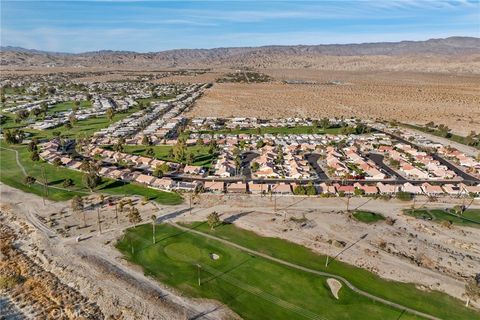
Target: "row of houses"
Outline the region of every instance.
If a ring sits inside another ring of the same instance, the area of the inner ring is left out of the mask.
[[[480,185],[472,186],[461,183],[457,184],[434,185],[429,183],[424,183],[420,185],[414,185],[410,183],[400,184],[388,184],[380,182],[373,184],[357,183],[350,185],[342,185],[337,183],[331,184],[323,183],[314,185],[317,194],[326,194],[334,196],[343,195],[347,195],[351,196],[358,195],[365,195],[369,196],[378,195],[388,195],[393,196],[400,192],[404,192],[415,195],[438,196],[442,196],[446,195],[453,196],[476,196],[480,195]],[[292,194],[299,184],[295,183],[277,183],[273,184],[249,182],[243,182],[225,183],[221,181],[206,181],[204,184],[204,190],[208,192],[221,193],[219,192],[236,193],[265,193]]]
[[[458,176],[446,166],[441,164],[438,160],[433,159],[431,155],[423,151],[420,151],[410,145],[402,143],[398,143],[390,148],[381,148],[387,154],[389,158],[398,161],[399,165],[399,171],[409,178],[418,179],[425,179],[440,180],[453,179]]]
[[[195,132],[207,130],[219,130],[230,129],[234,130],[251,129],[271,127],[289,127],[308,126],[312,126],[320,119],[302,118],[289,118],[267,119],[260,119],[253,117],[215,118],[217,117],[204,117],[202,118],[193,118],[190,122],[188,129],[192,132]],[[338,125],[343,121],[333,118],[329,120],[331,125]],[[348,124],[354,124],[354,119],[347,119],[342,122]]]

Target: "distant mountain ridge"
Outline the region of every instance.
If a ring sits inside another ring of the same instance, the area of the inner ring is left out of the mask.
[[[389,57],[402,56],[455,56],[480,55],[480,38],[470,37],[450,37],[439,39],[431,39],[424,41],[381,42],[375,43],[313,45],[294,45],[290,46],[276,45],[257,47],[239,47],[204,49],[177,49],[157,52],[141,53],[130,51],[117,51],[105,50],[75,54],[71,53],[51,52],[15,47],[0,47],[0,65],[5,66],[32,67],[50,66],[67,67],[113,67],[117,66],[146,67],[183,67],[206,66],[231,66],[261,68],[266,67],[315,67],[323,57],[385,56]]]

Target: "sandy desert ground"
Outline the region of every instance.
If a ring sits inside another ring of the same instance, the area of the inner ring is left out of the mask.
[[[265,73],[270,75],[277,81],[269,83],[222,83],[216,84],[204,94],[195,107],[189,112],[188,116],[253,117],[267,118],[300,117],[358,117],[362,118],[396,120],[409,123],[424,124],[431,121],[448,125],[454,132],[465,135],[480,128],[480,75],[463,75],[392,72],[356,72],[305,70],[284,70],[266,70]],[[314,81],[316,84],[283,84],[281,80],[299,80]],[[337,81],[342,84],[331,84],[332,81]]]

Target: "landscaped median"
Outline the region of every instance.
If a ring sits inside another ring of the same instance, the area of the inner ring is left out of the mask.
[[[55,166],[41,160],[37,162],[30,160],[30,154],[25,145],[9,145],[2,141],[0,143],[0,181],[8,185],[26,192],[35,194],[42,196],[45,194],[43,185],[39,184],[44,182],[43,169],[48,183],[48,193],[47,198],[51,200],[58,201],[68,200],[76,195],[85,195],[91,193],[88,189],[84,187],[82,172]],[[172,192],[167,192],[156,190],[139,185],[103,178],[101,184],[95,188],[94,192],[97,192],[116,195],[135,195],[148,198],[162,204],[176,205],[182,203],[182,198],[179,194]],[[28,176],[34,177],[38,183],[33,184],[29,186],[24,182],[25,174],[17,162],[15,152],[18,152],[18,160]],[[69,187],[64,187],[63,182],[67,179],[72,179],[73,185]]]
[[[346,286],[340,288],[338,301],[332,294],[326,281],[328,277],[314,274],[278,263],[216,239],[208,238],[204,235],[185,231],[168,224],[157,225],[155,229],[155,245],[152,241],[153,229],[150,223],[127,230],[124,236],[117,242],[117,247],[129,261],[141,265],[147,274],[166,284],[177,288],[191,296],[218,299],[227,305],[245,319],[396,319],[419,319],[422,318],[363,296]],[[325,256],[318,255],[306,248],[281,239],[261,237],[252,232],[240,229],[230,224],[222,224],[212,229],[205,221],[186,225],[188,227],[269,256],[309,269],[326,272],[343,277],[356,287],[373,295],[421,312],[443,319],[476,319],[480,314],[463,306],[462,302],[440,292],[417,290],[415,285],[384,280],[367,271],[335,260],[325,269]]]

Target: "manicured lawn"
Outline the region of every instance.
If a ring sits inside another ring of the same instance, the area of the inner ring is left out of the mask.
[[[116,113],[111,121],[105,115],[76,122],[72,128],[67,128],[63,126],[47,130],[21,129],[29,133],[34,137],[41,138],[52,138],[54,132],[58,132],[66,137],[74,138],[82,136],[86,137],[91,135],[100,129],[108,127],[110,124],[123,119],[135,112],[139,111],[139,108],[130,108],[127,112],[120,113]],[[15,115],[3,113],[8,116],[7,121],[0,126],[5,129],[12,128],[21,128],[26,126],[25,122],[18,124],[14,122]]]
[[[28,174],[34,177],[39,181],[43,181],[42,174],[42,165],[45,169],[45,175],[49,185],[48,192],[48,198],[56,201],[67,200],[76,195],[84,195],[90,192],[84,186],[83,181],[83,173],[62,167],[56,167],[43,161],[35,162],[30,159],[30,154],[24,145],[8,145],[2,141],[0,147],[18,150],[20,161],[25,168]],[[165,192],[152,189],[139,185],[103,178],[101,183],[95,191],[109,194],[122,195],[137,195],[145,197],[163,204],[178,204],[182,202],[181,196],[176,193]],[[44,193],[44,187],[36,183],[30,187],[24,183],[24,177],[23,173],[15,161],[15,152],[0,148],[0,181],[15,188],[42,196]],[[74,185],[67,190],[62,190],[53,188],[58,187],[63,188],[62,183],[67,178],[73,179]]]
[[[380,214],[372,212],[367,211],[363,211],[357,210],[352,214],[355,219],[362,222],[367,223],[374,223],[378,221],[381,221],[385,220],[384,216]]]
[[[213,134],[275,134],[284,135],[291,134],[340,134],[342,129],[343,128],[327,128],[324,130],[320,128],[316,128],[312,126],[297,126],[295,127],[265,127],[258,129],[244,129],[209,131],[203,131],[200,133]]]
[[[67,137],[77,137],[81,135],[84,136],[89,136],[103,128],[107,127],[111,124],[115,122],[123,119],[135,112],[140,110],[137,108],[130,108],[127,112],[121,113],[117,113],[116,112],[111,122],[106,115],[79,121],[74,124],[73,128],[69,129],[62,126],[52,129],[40,131],[38,133],[39,136],[45,136],[49,138],[53,136],[53,132],[59,132],[63,135]]]
[[[147,156],[147,149],[152,148],[155,154],[154,157],[160,160],[176,162],[174,158],[169,156],[169,152],[174,147],[167,145],[150,146],[140,145],[124,145],[124,152],[126,153],[138,155],[143,155]],[[201,166],[206,167],[211,167],[212,161],[214,160],[215,156],[208,153],[209,147],[204,145],[197,145],[193,146],[187,146],[187,153],[193,153],[193,165]]]
[[[419,219],[427,220],[431,220],[435,222],[441,223],[443,221],[450,221],[454,225],[461,225],[475,227],[480,227],[480,209],[468,209],[464,212],[462,216],[451,215],[455,213],[452,211],[450,211],[452,214],[448,214],[448,213],[441,209],[421,209],[413,210],[409,209],[403,211],[407,214],[413,216]]]
[[[74,101],[66,101],[68,102],[64,102],[56,104],[48,109],[48,114],[53,114],[57,112],[71,111],[73,109],[74,105]],[[89,101],[80,101],[80,104],[78,108],[81,109],[90,108],[93,104]]]
[[[313,275],[288,268],[261,258],[252,256],[237,249],[199,236],[183,232],[169,225],[157,225],[156,230],[156,244],[152,245],[152,227],[148,224],[129,230],[116,246],[130,261],[142,265],[146,273],[155,277],[161,281],[175,287],[192,296],[217,299],[225,303],[243,318],[248,319],[308,319],[317,317],[321,319],[365,319],[368,314],[369,319],[379,319],[396,318],[401,312],[375,303],[354,293],[344,286],[340,292],[340,300],[334,299],[326,285],[326,278]],[[220,258],[214,261],[211,257],[212,252]],[[200,273],[200,287],[198,283],[198,273]],[[415,319],[406,315],[406,319]]]
[[[195,234],[184,232],[172,226],[163,224],[156,226],[156,245],[152,244],[152,224],[148,224],[129,229],[117,244],[117,248],[132,262],[141,265],[146,273],[169,285],[179,289],[190,296],[218,299],[246,319],[398,319],[402,312],[354,293],[344,285],[340,291],[340,300],[333,298],[326,284],[326,278],[284,266],[257,256],[252,256],[234,247]],[[438,292],[423,292],[416,289],[414,285],[399,283],[383,280],[369,272],[334,260],[328,267],[328,272],[338,274],[346,278],[361,289],[445,319],[473,319],[479,315],[464,307],[461,302]],[[315,254],[307,248],[276,238],[265,238],[248,231],[227,224],[219,226],[212,231],[205,222],[188,225],[199,230],[282,259],[317,270],[324,270],[325,257]],[[419,319],[406,312],[400,319]],[[210,257],[212,253],[217,254],[220,258],[216,261]],[[200,273],[201,286],[197,284]]]

